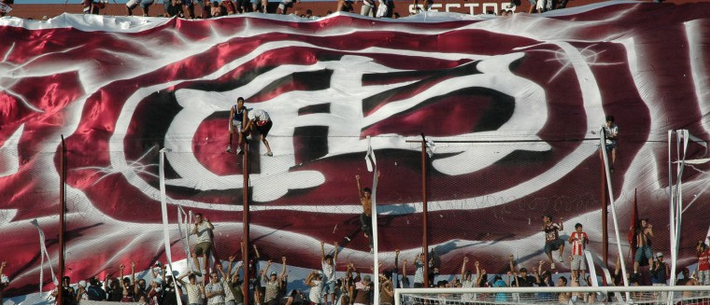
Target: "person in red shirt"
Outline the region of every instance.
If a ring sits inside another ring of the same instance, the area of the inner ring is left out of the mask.
[[[701,285],[710,285],[710,248],[703,241],[699,241],[696,248],[696,252],[699,260],[698,263],[698,279]]]
[[[584,255],[585,246],[589,243],[589,239],[585,231],[584,233],[582,224],[578,223],[575,226],[575,230],[570,236],[568,240],[569,243],[572,244],[572,258],[571,265],[572,279],[578,281],[580,278],[579,276],[581,271],[581,278],[586,278],[585,276],[586,270],[586,263]]]

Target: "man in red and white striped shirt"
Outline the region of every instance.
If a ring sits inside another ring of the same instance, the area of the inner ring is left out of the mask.
[[[590,242],[586,233],[582,231],[583,226],[579,222],[575,226],[575,230],[570,236],[568,241],[572,246],[572,260],[571,264],[572,278],[574,280],[579,280],[579,272],[581,271],[582,278],[585,278],[586,266],[584,255],[585,246]]]

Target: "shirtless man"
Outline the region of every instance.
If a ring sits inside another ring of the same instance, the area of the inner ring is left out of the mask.
[[[361,223],[362,227],[361,227],[364,234],[369,240],[369,244],[371,252],[373,251],[372,230],[372,197],[371,199],[372,191],[370,188],[362,188],[360,176],[356,174],[356,179],[360,200],[363,207],[363,212],[360,216]],[[380,178],[380,174],[378,171],[377,177]]]

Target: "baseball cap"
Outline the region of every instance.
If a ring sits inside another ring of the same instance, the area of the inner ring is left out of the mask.
[[[87,287],[87,282],[84,280],[80,280],[82,281],[79,281],[78,285],[85,288]]]
[[[371,281],[371,277],[368,275],[364,275],[363,280],[366,281]]]
[[[664,256],[662,252],[659,252],[655,255],[658,257],[663,257]]]
[[[270,275],[272,276],[277,275],[277,272],[276,271],[272,271]]]
[[[6,275],[2,274],[1,276],[0,274],[0,283],[9,283],[9,279]]]

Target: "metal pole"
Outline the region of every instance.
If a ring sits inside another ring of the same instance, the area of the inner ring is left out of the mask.
[[[618,226],[618,218],[616,214],[615,201],[613,197],[613,193],[611,181],[609,176],[608,157],[605,147],[606,143],[606,139],[605,135],[604,130],[600,130],[600,140],[601,146],[605,149],[602,149],[607,188],[607,192],[611,208],[611,212],[615,231],[617,248],[617,252],[620,257],[623,256],[621,245],[620,234]],[[621,269],[623,276],[624,286],[627,287],[629,286],[625,263],[623,259],[620,259]],[[630,298],[630,294],[628,292],[626,298]]]
[[[243,229],[243,250],[243,265],[244,273],[242,289],[244,300],[244,304],[249,304],[249,276],[250,272],[249,259],[249,250],[251,246],[250,242],[249,221],[249,156],[250,152],[249,147],[249,143],[244,136],[243,140],[244,144],[242,163],[243,183],[243,194],[242,198],[243,202],[243,215],[242,219]]]
[[[66,148],[63,135],[61,135],[60,163],[59,166],[60,173],[59,206],[59,232],[58,241],[59,245],[58,262],[58,274],[60,279],[60,283],[57,289],[57,305],[63,305],[63,288],[65,268],[64,267],[64,256],[65,242],[64,238],[65,226],[65,221],[66,201],[65,194],[66,172]]]
[[[427,188],[427,163],[426,144],[426,140],[424,134],[422,133],[421,151],[422,177],[422,192],[423,214],[422,212],[423,229],[422,246],[424,255],[423,268],[423,287],[429,287],[429,279],[428,277],[429,271],[428,242],[428,220],[427,213],[428,215]]]
[[[606,195],[606,166],[603,155],[603,153],[600,149],[601,177],[601,196],[602,222],[602,257],[604,265],[608,267],[608,211],[607,209],[608,205],[608,201]],[[600,147],[602,149],[606,149],[605,144]]]

